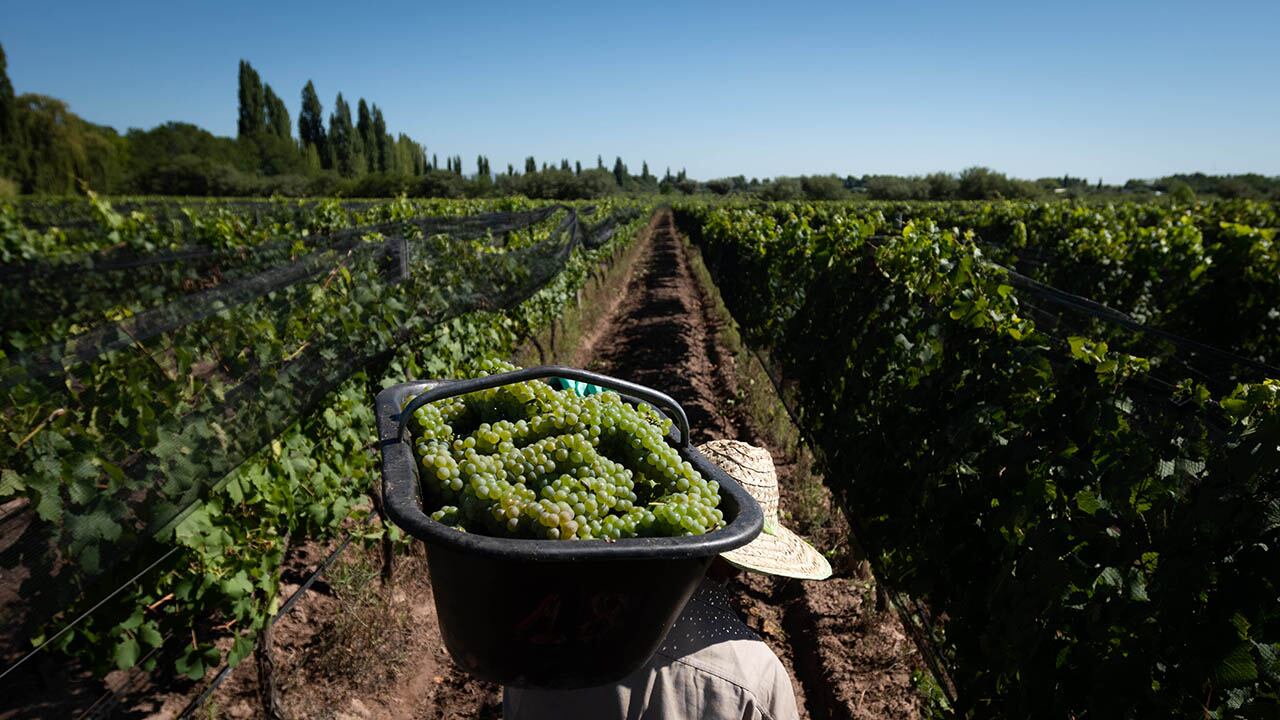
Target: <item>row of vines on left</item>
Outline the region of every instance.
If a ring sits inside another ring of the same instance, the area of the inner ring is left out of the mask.
[[[408,378],[456,376],[483,359],[509,356],[523,337],[550,323],[574,299],[593,268],[633,238],[645,214],[636,206],[608,201],[591,207],[550,206],[521,200],[362,204],[318,202],[242,217],[240,208],[197,205],[180,213],[120,212],[107,202],[90,197],[87,216],[53,226],[24,222],[20,206],[0,206],[0,275],[5,309],[0,350],[0,613],[8,630],[0,641],[1,673],[34,647],[46,645],[78,656],[100,671],[143,665],[198,678],[225,659],[234,664],[246,655],[280,603],[280,569],[291,544],[351,532],[371,539],[393,531],[360,521],[370,512],[376,473],[371,397],[382,385]]]

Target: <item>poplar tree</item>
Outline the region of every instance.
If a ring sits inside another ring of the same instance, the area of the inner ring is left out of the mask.
[[[627,169],[620,157],[616,157],[613,173],[617,184],[620,188],[623,186],[627,177]]]
[[[537,165],[534,156],[530,156],[526,158],[525,165],[525,174],[532,174],[537,172]]]
[[[376,146],[376,169],[383,172],[388,171],[391,153],[390,144],[391,139],[387,133],[386,124],[381,110],[375,103],[372,107],[372,127],[374,139]]]
[[[646,181],[650,179],[650,174],[648,166],[646,161],[642,161],[642,169],[641,178]]]
[[[292,138],[291,121],[287,107],[282,99],[276,95],[269,85],[265,85],[264,93],[267,129],[272,135],[288,141]]]
[[[374,134],[372,114],[364,98],[360,98],[358,103],[356,128],[364,150],[366,161],[366,172],[372,172],[376,171],[377,142]]]
[[[7,60],[2,46],[0,46],[0,172],[6,170],[9,165],[18,161],[15,157],[18,143],[17,132],[17,106],[14,89],[7,74]]]
[[[13,88],[13,83],[9,81],[9,61],[5,59],[4,50],[4,45],[0,45],[0,146],[4,146],[17,141],[18,129],[18,101],[14,99]]]
[[[302,106],[298,120],[299,132],[299,138],[305,151],[314,148],[321,168],[331,168],[331,161],[323,118],[323,109],[312,81],[308,81],[302,92]]]
[[[582,167],[580,161],[575,161],[575,166],[574,170],[575,176],[580,176],[582,172]]]
[[[604,170],[604,165],[603,160],[601,155],[598,155],[597,160],[597,169]]]
[[[561,171],[570,171],[570,166],[569,161],[563,158],[560,167]]]
[[[241,59],[239,67],[239,77],[238,92],[239,100],[238,137],[250,137],[266,129],[267,125],[265,111],[263,87],[260,77],[247,61]]]
[[[334,112],[330,115],[329,126],[329,142],[334,166],[343,176],[350,177],[356,175],[355,161],[354,130],[349,106],[339,91],[335,101]]]

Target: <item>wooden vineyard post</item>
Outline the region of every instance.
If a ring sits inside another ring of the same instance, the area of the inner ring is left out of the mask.
[[[381,540],[381,552],[382,558],[381,579],[384,585],[392,582],[394,574],[394,548],[393,543],[389,535],[384,529],[383,536]]]
[[[269,621],[262,631],[259,641],[254,651],[258,678],[258,693],[264,717],[268,720],[287,720],[282,705],[278,687],[276,683],[275,660],[273,653],[273,623]]]
[[[389,533],[390,522],[386,514],[381,495],[375,488],[370,494],[374,507],[378,511],[379,520],[382,525],[382,533],[380,542],[381,570],[380,574],[381,582],[385,585],[393,581],[394,573],[394,545]]]

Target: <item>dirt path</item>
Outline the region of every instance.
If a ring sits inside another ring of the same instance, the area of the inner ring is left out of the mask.
[[[783,512],[792,517],[815,514],[799,504],[816,500],[795,491],[809,471],[770,443],[739,400],[734,354],[722,344],[722,319],[692,271],[687,250],[668,211],[658,218],[646,247],[642,249],[622,300],[577,354],[575,364],[663,390],[680,402],[688,414],[695,443],[717,438],[733,438],[768,447],[774,455],[783,489]],[[747,574],[737,580],[741,610],[748,623],[764,638],[790,671],[802,714],[811,718],[917,718],[918,706],[910,675],[917,664],[913,649],[892,614],[877,612],[872,582],[855,578],[851,562],[837,563],[837,576],[826,582],[809,582]],[[848,546],[848,530],[837,512],[825,512],[823,521],[806,528],[819,548]],[[816,502],[831,503],[828,495]]]

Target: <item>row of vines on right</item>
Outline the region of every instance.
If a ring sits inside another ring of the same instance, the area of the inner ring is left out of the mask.
[[[1265,272],[1275,257],[1275,208],[1255,203],[1178,208],[1167,205],[1046,208],[1015,204],[895,206],[816,204],[701,205],[676,207],[678,223],[699,247],[746,340],[780,369],[800,428],[824,458],[829,482],[844,504],[883,584],[927,607],[937,623],[931,636],[955,686],[958,716],[1007,718],[1280,717],[1280,377],[1266,369],[1280,306],[1280,285]],[[1107,307],[1060,301],[1064,294],[1014,282],[1009,268],[1018,264],[1041,283],[1065,285]],[[1118,308],[1144,327],[1115,323],[1109,308]],[[1148,335],[1146,325],[1177,332]]]

